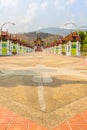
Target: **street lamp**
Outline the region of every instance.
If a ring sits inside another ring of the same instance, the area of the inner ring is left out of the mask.
[[[74,25],[76,27],[77,33],[79,36],[79,31],[81,28],[85,28],[85,26],[79,26],[76,24],[72,22],[68,22],[70,23],[67,23],[63,26],[66,26],[70,24]]]
[[[72,22],[68,22],[70,23],[67,23],[63,26],[66,26],[70,24],[74,25],[76,28],[78,36],[79,34],[79,29],[78,25]]]
[[[65,26],[69,24],[71,24],[75,26],[77,29],[78,27],[78,25],[72,22],[68,22],[70,23],[66,23]]]
[[[3,28],[6,24],[10,24],[14,25],[16,24],[11,22],[7,22],[3,24],[2,24],[0,28],[0,34],[2,32]]]

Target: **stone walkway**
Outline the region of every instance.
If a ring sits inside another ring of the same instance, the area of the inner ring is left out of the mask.
[[[37,53],[39,52],[35,53],[31,53],[26,55],[21,56],[1,57],[0,58],[0,113],[0,130],[87,130],[87,91],[87,62],[86,58],[78,57],[71,57],[54,54],[42,53]]]
[[[48,129],[44,128],[41,126],[32,122],[20,117],[17,115],[13,113],[3,109],[0,109],[0,130],[46,130]]]
[[[45,128],[44,128],[41,126],[33,122],[32,122],[20,117],[17,115],[13,113],[3,109],[0,109],[0,130],[49,130]],[[54,129],[52,130],[87,130],[87,111],[86,111],[82,113],[81,113],[78,115],[74,117],[68,121],[62,124]]]
[[[87,111],[83,112],[78,115],[74,117],[68,121],[62,124],[54,129],[52,130],[87,130]]]

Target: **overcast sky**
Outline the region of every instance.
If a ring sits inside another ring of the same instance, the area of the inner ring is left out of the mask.
[[[5,25],[3,28],[3,30],[7,30],[7,28],[9,32],[27,32],[37,30],[41,28],[52,27],[64,27],[64,24],[69,22],[73,22],[77,24],[79,26],[83,25],[87,25],[87,0],[0,0],[0,27],[3,23],[8,22],[13,22],[17,25],[14,26],[9,24],[10,25]],[[69,24],[65,27],[70,28],[71,24],[70,26]],[[73,25],[72,26],[73,28]]]

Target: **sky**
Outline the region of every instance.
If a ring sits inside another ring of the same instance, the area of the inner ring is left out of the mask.
[[[17,33],[24,32],[28,32],[35,31],[42,28],[53,27],[70,28],[74,28],[76,27],[72,24],[68,24],[65,26],[63,26],[67,23],[71,23],[72,22],[76,24],[79,28],[84,25],[85,26],[87,26],[87,0],[0,0],[0,28],[5,22],[15,23],[15,26],[14,26],[11,24],[5,24],[5,26],[3,26],[3,31],[9,30],[8,31],[8,32]]]

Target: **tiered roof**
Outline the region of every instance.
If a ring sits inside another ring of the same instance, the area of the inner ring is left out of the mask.
[[[15,43],[19,43],[21,45],[25,46],[30,47],[26,42],[19,38],[18,37],[17,35],[12,35],[7,32],[8,31],[4,32],[2,30],[0,37],[0,41],[1,39],[4,40],[10,40]]]
[[[76,32],[70,32],[72,33],[67,36],[67,37],[69,41],[78,41],[76,40],[80,41],[80,37],[78,33]]]
[[[59,41],[56,42],[56,45],[67,43],[69,41],[80,41],[80,37],[77,32],[71,32],[70,34],[65,37],[62,38],[57,40]]]

